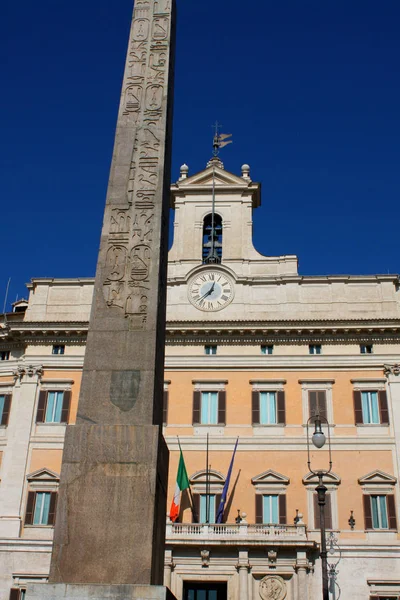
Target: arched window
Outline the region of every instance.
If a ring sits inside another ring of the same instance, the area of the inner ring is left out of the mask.
[[[212,214],[210,213],[204,218],[203,227],[203,236],[202,257],[203,263],[209,263],[213,264],[217,263],[221,263],[222,257],[222,219],[220,215],[214,213],[214,227],[212,227]]]

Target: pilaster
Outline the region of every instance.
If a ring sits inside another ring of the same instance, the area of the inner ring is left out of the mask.
[[[29,444],[32,427],[37,390],[42,373],[42,368],[38,366],[26,365],[21,363],[14,374],[15,383],[12,396],[12,408],[7,429],[7,446],[2,467],[2,489],[7,492],[0,495],[0,538],[12,538],[19,537],[24,509],[22,503],[29,448]]]
[[[394,364],[390,365],[384,365],[384,371],[387,378],[388,393],[391,400],[392,414],[391,416],[393,432],[395,440],[396,466],[397,471],[395,474],[398,480],[400,476],[400,364]],[[396,494],[397,502],[397,512],[400,517],[400,501],[399,494]]]

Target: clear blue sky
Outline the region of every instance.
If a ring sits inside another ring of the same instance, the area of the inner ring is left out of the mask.
[[[211,153],[212,123],[218,118],[226,132],[233,133],[234,144],[223,150],[225,168],[239,174],[241,163],[250,163],[252,179],[262,182],[262,207],[255,212],[254,238],[257,249],[266,255],[298,254],[300,274],[378,273],[399,272],[400,112],[400,2],[396,0],[336,0],[330,3],[319,0],[253,0],[178,0],[178,26],[173,152],[173,180],[178,179],[179,165],[186,161],[192,174],[202,169]],[[71,0],[67,2],[22,0],[3,3],[0,30],[2,56],[1,143],[2,259],[0,277],[1,312],[7,278],[11,276],[10,302],[25,293],[24,283],[37,276],[73,277],[94,275],[132,7],[132,0]]]

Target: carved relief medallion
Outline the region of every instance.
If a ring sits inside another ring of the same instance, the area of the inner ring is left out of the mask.
[[[284,600],[286,597],[287,591],[285,582],[280,576],[275,575],[264,577],[260,582],[259,589],[259,593],[262,600]]]

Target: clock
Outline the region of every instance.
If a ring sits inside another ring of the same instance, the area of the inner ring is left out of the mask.
[[[217,311],[222,309],[232,301],[234,296],[234,287],[232,279],[223,272],[216,270],[204,270],[198,274],[189,282],[188,291],[188,299],[197,309],[205,311]]]

